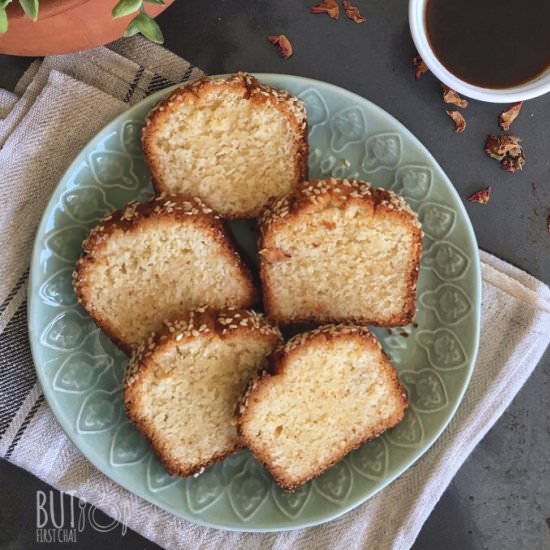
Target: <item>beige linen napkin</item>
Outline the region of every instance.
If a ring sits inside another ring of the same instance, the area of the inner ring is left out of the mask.
[[[483,278],[482,328],[479,356],[471,383],[454,419],[433,447],[419,462],[371,500],[337,520],[318,527],[289,532],[266,534],[236,533],[205,528],[183,521],[126,491],[98,472],[76,449],[54,419],[37,384],[29,348],[26,321],[26,288],[30,251],[38,220],[54,187],[77,152],[98,130],[124,109],[157,89],[198,77],[201,71],[169,52],[137,37],[81,54],[51,57],[32,65],[13,92],[0,91],[0,285],[0,455],[61,490],[71,492],[120,520],[122,509],[128,526],[166,548],[278,548],[347,548],[406,549],[411,546],[428,515],[467,456],[504,411],[537,364],[550,340],[550,289],[527,274],[481,251]]]

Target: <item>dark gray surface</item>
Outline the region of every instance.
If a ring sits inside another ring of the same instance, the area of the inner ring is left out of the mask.
[[[466,204],[481,247],[509,261],[546,282],[550,282],[550,237],[546,229],[546,217],[550,212],[550,95],[526,103],[512,131],[523,138],[528,162],[522,174],[511,175],[500,170],[497,162],[486,157],[482,147],[488,133],[498,133],[497,118],[502,106],[473,102],[465,112],[468,124],[465,134],[455,135],[440,98],[439,84],[429,75],[415,82],[410,60],[414,52],[407,25],[407,2],[403,0],[357,0],[369,19],[365,25],[356,25],[344,18],[336,22],[323,15],[310,15],[307,8],[312,2],[283,1],[205,0],[194,2],[180,0],[158,19],[168,40],[166,46],[212,74],[239,70],[287,73],[324,80],[354,91],[380,105],[404,123],[428,148],[450,176],[462,197],[490,184],[494,193],[488,206]],[[496,424],[461,469],[422,530],[413,550],[449,548],[462,550],[499,549],[550,549],[550,474],[547,467],[550,454],[550,356],[549,352],[501,420]],[[0,462],[0,548],[42,548],[33,543],[35,532],[35,493],[40,483],[26,473]],[[149,541],[127,534],[122,540],[118,531],[101,535],[89,528],[78,537],[82,548],[155,548]],[[27,62],[0,56],[0,87],[12,87]],[[280,60],[274,47],[265,40],[267,34],[287,33],[296,52],[289,61]],[[21,513],[14,513],[14,502],[20,502]]]

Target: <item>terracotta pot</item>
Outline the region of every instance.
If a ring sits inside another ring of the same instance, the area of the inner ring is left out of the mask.
[[[8,6],[9,28],[7,32],[0,36],[0,53],[15,55],[40,56],[73,52],[93,48],[110,42],[122,36],[129,22],[136,14],[113,20],[110,13],[117,0],[40,0],[39,20],[33,22],[25,16],[19,4],[15,1]],[[165,5],[146,3],[146,10],[148,14],[155,17],[175,0],[165,0]]]

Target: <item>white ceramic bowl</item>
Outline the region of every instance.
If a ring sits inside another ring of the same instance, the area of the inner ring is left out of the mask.
[[[409,24],[413,40],[419,54],[435,77],[448,86],[462,95],[478,100],[495,103],[507,103],[531,99],[542,95],[550,91],[550,69],[529,82],[513,87],[501,89],[492,89],[473,85],[462,80],[447,70],[437,58],[432,49],[427,36],[425,20],[425,9],[427,0],[409,0]]]

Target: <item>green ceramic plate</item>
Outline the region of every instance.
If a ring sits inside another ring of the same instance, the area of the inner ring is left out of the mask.
[[[409,393],[411,405],[401,425],[356,450],[322,476],[291,495],[281,491],[248,452],[241,452],[192,479],[169,477],[144,440],[125,417],[121,397],[121,384],[126,360],[77,304],[71,285],[71,273],[87,231],[106,213],[131,200],[148,198],[152,191],[140,148],[140,132],[146,113],[167,91],[157,93],[125,112],[102,130],[79,154],[54,192],[39,227],[33,255],[29,299],[29,319],[32,350],[38,376],[51,409],[73,442],[98,469],[132,492],[188,520],[220,528],[253,531],[291,529],[317,524],[339,516],[375,494],[413,464],[430,446],[452,418],[470,378],[478,346],[480,302],[480,271],[476,239],[461,200],[441,168],[417,139],[394,118],[365,99],[337,87],[317,81],[282,75],[257,75],[262,81],[298,95],[306,104],[310,129],[310,177],[330,176],[362,178],[401,193],[419,214],[426,237],[418,285],[418,311],[415,324],[400,330],[375,329]],[[249,254],[254,254],[249,229],[234,223],[233,232]]]

